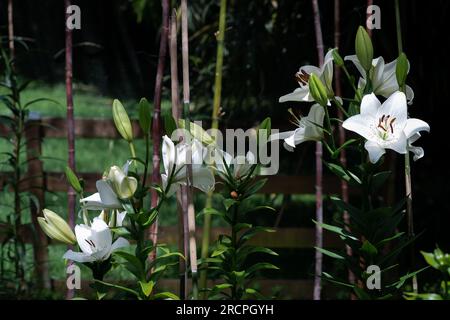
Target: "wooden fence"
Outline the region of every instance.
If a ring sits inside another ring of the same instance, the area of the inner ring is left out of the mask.
[[[27,177],[20,186],[25,190],[30,190],[38,200],[40,208],[45,207],[45,191],[54,192],[65,192],[69,189],[63,172],[44,172],[42,160],[37,157],[40,153],[42,148],[41,144],[44,138],[66,138],[66,122],[64,118],[42,118],[28,121],[26,129],[28,166]],[[314,248],[314,228],[278,228],[275,233],[265,234],[252,240],[254,244],[276,248]],[[31,207],[31,213],[33,228],[23,228],[20,233],[25,242],[33,243],[37,278],[46,286],[50,286],[50,281],[48,273],[48,240],[37,225],[38,208],[32,202]],[[314,194],[314,176],[276,175],[265,177],[269,180],[259,193],[265,194]],[[76,138],[88,139],[93,138],[116,139],[120,138],[112,120],[106,119],[76,119],[75,124],[75,132]],[[293,298],[312,298],[312,280],[298,280],[284,279],[282,280],[262,280],[262,287],[268,290],[276,285],[285,286],[286,295]],[[159,241],[166,243],[177,243],[178,233],[175,227],[160,227]],[[340,193],[340,182],[334,175],[324,175],[324,194]],[[101,178],[101,173],[79,173],[80,177],[84,179],[86,191],[91,192],[95,191],[95,181]],[[341,244],[336,237],[329,233],[324,233],[324,247],[337,247]],[[211,239],[216,239],[217,235],[228,231],[222,228],[212,228]],[[133,121],[133,129],[135,137],[143,137],[137,121]],[[7,172],[0,173],[0,188],[3,189]],[[4,236],[6,226],[0,224],[0,242]],[[8,130],[0,124],[0,135],[6,135]],[[168,286],[173,288],[176,284],[175,280],[166,280]],[[197,236],[201,237],[202,229],[197,228]]]

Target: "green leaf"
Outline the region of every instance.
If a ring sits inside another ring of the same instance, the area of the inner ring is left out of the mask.
[[[322,276],[323,275],[321,278],[331,283],[339,285],[345,287],[349,288],[353,288],[354,286],[351,284],[345,282],[345,281],[338,279],[337,279],[331,275],[325,272],[322,272]]]
[[[235,205],[237,202],[237,201],[233,199],[228,198],[224,200],[223,199],[223,204],[225,208],[228,211],[229,210],[231,206]]]
[[[152,117],[151,112],[152,114],[152,109],[150,104],[146,98],[142,98],[139,103],[139,122],[140,126],[144,133],[149,133],[151,126]]]
[[[327,256],[328,256],[335,259],[343,260],[346,259],[342,256],[336,253],[323,248],[315,247],[315,249]]]
[[[429,268],[429,266],[427,266],[423,268],[411,273],[409,273],[401,277],[400,277],[399,281],[396,282],[386,287],[396,287],[394,288],[399,289],[403,286],[405,282],[411,278],[415,277],[417,274]]]
[[[251,212],[259,211],[263,210],[264,211],[268,211],[275,212],[277,211],[273,208],[269,206],[255,206],[257,207],[252,207],[248,208],[241,213],[244,215],[245,215]]]
[[[246,276],[248,276],[254,273],[255,272],[262,270],[270,270],[268,269],[274,270],[278,270],[280,269],[276,266],[270,263],[263,262],[259,262],[246,269]]]
[[[127,269],[137,277],[137,278],[141,280],[145,280],[146,274],[145,275],[144,267],[139,259],[135,256],[127,252],[121,251],[115,251],[113,254],[118,256],[124,259],[128,262],[127,267]]]
[[[338,165],[333,163],[329,163],[325,161],[323,161],[326,166],[335,174],[342,179],[353,185],[361,185],[361,180],[354,174],[349,171]]]
[[[151,210],[147,212],[140,215],[139,220],[140,221],[142,226],[145,228],[151,225],[155,221],[158,216],[158,212],[159,213],[156,209],[157,208],[152,208]]]
[[[315,224],[320,226],[324,229],[335,233],[343,237],[351,239],[357,241],[359,241],[359,239],[355,237],[348,232],[344,229],[339,227],[330,225],[323,223],[318,223],[317,221],[313,220],[312,220]]]
[[[363,244],[360,250],[363,253],[368,257],[375,257],[378,253],[378,249],[367,240],[365,240],[364,239]]]
[[[372,300],[371,296],[366,292],[362,289],[355,285],[353,288],[354,291],[357,296],[360,300]]]
[[[220,211],[213,208],[205,208],[197,214],[197,218],[198,217],[202,215],[213,215],[218,216],[224,219],[227,223],[231,224],[231,221],[225,213]]]
[[[274,256],[278,256],[278,253],[277,253],[272,250],[271,249],[259,246],[245,246],[240,248],[239,248],[236,253],[238,263],[240,263],[244,262],[247,257],[252,254],[259,253],[266,254]]]
[[[221,291],[222,290],[227,289],[232,287],[232,285],[227,283],[222,283],[224,284],[218,284],[214,286],[213,290]]]
[[[439,263],[437,262],[433,253],[429,253],[422,251],[421,252],[426,262],[432,267],[439,270]]]
[[[398,232],[400,233],[397,233],[393,236],[382,240],[375,245],[378,248],[382,247],[384,245],[389,242],[398,238],[404,235],[406,233],[402,232]]]
[[[354,143],[360,141],[357,139],[350,139],[348,140],[333,152],[331,156],[333,159],[337,159],[337,158],[342,150],[347,148],[350,145]]]
[[[372,180],[372,192],[379,190],[388,179],[391,173],[390,171],[382,171],[384,172],[380,172],[373,175]]]
[[[409,63],[407,57],[402,51],[397,59],[396,68],[396,76],[397,82],[401,91],[404,91],[404,87],[406,82],[407,75],[409,70]]]
[[[257,234],[263,232],[275,232],[275,230],[271,228],[259,226],[255,226],[257,227],[253,227],[245,231],[241,236],[238,241],[237,247],[239,247],[245,243],[247,241]]]
[[[153,290],[154,284],[156,284],[152,281],[148,282],[139,281],[140,286],[142,291],[146,297],[149,297]]]
[[[213,251],[213,253],[211,255],[212,258],[222,255],[224,252],[228,251],[228,248],[226,247],[222,247],[220,248],[219,248]]]
[[[109,283],[95,279],[94,278],[95,283],[98,283],[108,287],[114,288],[131,294],[134,295],[139,298],[139,293],[134,290],[130,289],[129,288],[114,284]]]
[[[265,178],[257,181],[252,185],[245,190],[245,194],[247,195],[251,195],[256,193],[265,185],[268,180],[269,179]]]
[[[259,144],[260,132],[261,129],[261,136],[263,133],[262,129],[266,131],[266,133],[265,139],[268,139],[271,133],[271,119],[270,117],[266,117],[260,124],[258,130],[258,142]]]
[[[79,179],[69,166],[66,166],[65,168],[65,172],[66,178],[69,183],[75,191],[76,192],[79,194],[83,191]]]
[[[110,230],[119,236],[124,237],[128,237],[132,234],[124,227],[113,227],[115,228],[110,228]]]
[[[163,118],[164,118],[164,126],[166,134],[170,137],[175,130],[177,129],[177,125],[175,120],[171,114],[165,114]]]
[[[180,300],[180,298],[176,295],[172,293],[168,292],[160,292],[162,293],[158,293],[154,295],[153,294],[153,299],[156,300],[160,299],[169,300]]]
[[[412,292],[405,292],[403,296],[406,300],[444,300],[442,296],[438,294],[434,293],[426,293],[420,294]]]

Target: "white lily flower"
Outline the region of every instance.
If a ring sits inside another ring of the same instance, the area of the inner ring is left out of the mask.
[[[179,143],[175,146],[172,140],[168,136],[164,136],[163,139],[162,154],[165,173],[161,174],[163,188],[167,189],[168,180],[172,175],[172,178],[170,190],[166,190],[168,196],[172,195],[179,187],[179,185],[186,185],[187,172],[186,168],[187,160],[187,154],[189,147],[191,150],[192,179],[193,177],[192,186],[204,192],[208,192],[212,190],[215,184],[214,176],[210,169],[203,165],[203,161],[205,156],[204,148],[199,140],[193,139],[190,145],[184,142]]]
[[[370,73],[370,78],[372,85],[373,91],[376,95],[380,95],[387,98],[397,91],[399,91],[399,88],[396,76],[396,69],[397,59],[389,63],[385,64],[383,57],[379,57],[372,60],[373,69]],[[366,84],[367,80],[367,75],[364,69],[360,63],[356,55],[345,56],[344,59],[352,62],[361,74],[358,85],[359,88],[363,88]],[[413,103],[414,93],[410,86],[406,85],[406,96],[409,104]],[[409,63],[408,65],[408,73],[409,71]]]
[[[322,127],[325,114],[323,107],[318,104],[314,104],[311,108],[309,112],[307,117],[297,118],[294,114],[294,119],[293,123],[298,127],[295,130],[273,134],[269,137],[269,141],[284,139],[284,145],[287,150],[292,151],[295,146],[306,141],[320,141],[323,137],[323,131]]]
[[[123,226],[123,222],[126,216],[127,212],[125,211],[120,212],[117,210],[113,210],[111,215],[112,216],[108,217],[108,211],[104,210],[103,209],[98,217],[100,218],[107,223],[110,228],[118,227],[122,227]]]
[[[218,172],[224,175],[228,175],[227,167],[226,169],[225,164],[226,165],[235,179],[238,179],[247,175],[252,167],[252,166],[256,164],[256,159],[254,155],[251,151],[248,151],[245,156],[239,155],[233,158],[230,154],[224,151],[220,150],[215,150],[214,159],[215,166]]]
[[[96,182],[96,187],[98,192],[80,200],[84,207],[89,210],[117,209],[121,209],[122,205],[119,199],[128,199],[133,195],[137,188],[137,180],[133,177],[127,177],[129,163],[128,161],[122,169],[116,166],[111,167],[107,176]]]
[[[423,157],[424,155],[424,151],[422,147],[413,146],[412,143],[413,143],[418,140],[421,136],[421,134],[419,133],[415,133],[408,141],[408,151],[413,152],[414,156],[413,155],[413,160],[416,161]]]
[[[351,117],[344,121],[343,126],[346,129],[357,133],[366,139],[365,148],[369,154],[370,161],[375,164],[385,152],[385,149],[391,149],[401,154],[405,154],[409,151],[413,151],[415,155],[415,161],[423,155],[423,149],[410,145],[419,138],[417,135],[421,131],[429,131],[430,127],[427,123],[419,119],[407,118],[407,108],[406,97],[404,93],[398,91],[392,94],[382,105],[374,93],[364,96],[361,103],[360,114]]]
[[[281,103],[289,101],[312,102],[314,100],[309,91],[309,85],[308,83],[310,75],[313,73],[318,76],[324,85],[325,85],[328,92],[333,92],[332,88],[333,72],[333,60],[332,51],[334,50],[329,50],[325,56],[323,65],[321,68],[314,66],[310,65],[302,66],[296,74],[296,78],[300,87],[296,89],[291,93],[283,96],[279,98],[279,102]]]
[[[112,244],[112,234],[107,224],[100,218],[95,217],[90,227],[83,224],[75,226],[75,233],[78,245],[82,252],[76,252],[69,250],[64,254],[63,258],[68,259],[82,263],[107,260],[110,256],[112,252],[120,248],[128,246],[129,242],[124,238],[120,237]]]

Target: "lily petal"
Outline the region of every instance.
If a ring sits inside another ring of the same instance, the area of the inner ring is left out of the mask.
[[[119,237],[111,246],[111,252],[113,252],[118,249],[129,246],[130,245],[128,240],[122,237]]]
[[[365,148],[368,152],[369,158],[371,163],[375,163],[378,162],[378,161],[385,152],[385,149],[381,147],[376,143],[368,140],[365,144],[364,146]]]
[[[293,92],[285,95],[279,98],[279,102],[281,103],[291,101],[304,102],[308,102],[313,101],[313,100],[309,93],[309,88],[308,86],[304,86],[294,90]]]
[[[89,255],[83,252],[75,252],[72,250],[68,250],[63,256],[64,259],[66,259],[78,262],[80,263],[93,262],[96,260],[94,256]]]
[[[343,122],[342,126],[346,129],[350,131],[352,131],[360,135],[366,139],[370,141],[373,136],[369,126],[370,121],[374,121],[372,119],[368,119],[362,115],[358,114],[347,119]]]
[[[406,97],[404,93],[399,91],[396,91],[385,101],[379,109],[377,118],[382,117],[382,115],[390,115],[391,117],[396,119],[394,126],[394,129],[398,128],[403,129],[405,126],[407,118],[407,106]]]
[[[380,102],[374,93],[370,93],[372,94],[365,95],[361,101],[360,114],[365,117],[376,118],[378,112],[380,107],[381,107],[381,103]]]
[[[430,130],[430,126],[424,121],[419,119],[413,118],[409,118],[411,119],[407,119],[406,124],[403,131],[408,139],[415,135],[417,133],[421,131],[425,131],[429,132]]]

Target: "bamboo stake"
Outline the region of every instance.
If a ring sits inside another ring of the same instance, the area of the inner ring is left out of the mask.
[[[170,21],[169,45],[171,73],[171,91],[172,111],[172,115],[177,124],[182,112],[179,96],[178,62],[177,53],[177,21],[176,10],[173,10]],[[184,234],[184,212],[182,204],[183,198],[181,189],[176,192],[177,206],[177,210],[179,214],[178,228],[179,237],[178,246],[180,250],[185,256],[188,250],[184,247],[184,243],[182,235]],[[180,299],[184,300],[186,296],[186,279],[185,275],[186,265],[185,259],[179,258],[179,265],[180,289],[179,291]]]
[[[340,0],[334,0],[334,45],[337,50],[340,46]],[[335,68],[335,73],[334,77],[335,83],[335,92],[336,96],[342,96],[341,79],[341,72],[340,68]],[[341,179],[341,192],[342,200],[346,203],[350,202],[349,201],[348,184],[346,180]],[[345,131],[343,127],[339,125],[339,144],[342,145],[345,143],[346,137]],[[342,149],[340,156],[340,161],[343,166],[346,167],[347,161],[345,149]],[[343,215],[343,219],[344,223],[348,226],[350,225],[350,218],[348,212],[344,210]],[[348,272],[348,280],[352,285],[355,281],[355,276],[350,269]],[[352,256],[352,250],[350,246],[346,245],[346,252],[348,256]],[[337,109],[338,118],[343,121],[343,114],[340,108]],[[351,230],[347,227],[347,231]]]
[[[160,181],[160,158],[161,136],[161,103],[162,85],[167,49],[169,22],[169,0],[161,0],[162,10],[162,20],[159,53],[156,78],[155,82],[154,101],[154,107],[152,123],[152,140],[153,144],[152,167],[152,183],[157,185]],[[156,257],[156,248],[158,233],[158,226],[159,222],[158,217],[149,229],[150,237],[155,249],[150,252],[150,260],[154,260]],[[158,204],[158,195],[155,189],[151,189],[151,206],[155,208]]]
[[[8,0],[8,9],[7,7],[8,15],[8,39],[10,54],[12,60],[14,60],[15,56],[15,52],[14,33],[13,14],[13,0]]]
[[[406,207],[407,219],[407,233],[409,238],[415,237],[413,220],[412,193],[412,179],[410,161],[410,156],[408,151],[404,156],[405,178]],[[396,22],[397,40],[398,50],[399,56],[403,51],[402,37],[401,26],[400,11],[399,0],[395,0],[395,10]],[[410,247],[410,255],[411,263],[414,268],[415,265],[415,260],[414,247],[413,243]],[[418,291],[418,283],[417,276],[413,276],[412,281],[413,290],[416,294]]]
[[[217,50],[214,91],[214,95],[212,117],[212,137],[215,141],[217,138],[217,131],[219,124],[219,114],[221,101],[222,83],[223,56],[226,25],[226,8],[227,0],[221,0],[220,4],[219,23],[219,30],[216,35],[217,41]],[[204,219],[202,241],[201,260],[208,258],[210,237],[211,221],[211,215],[205,214]],[[205,289],[207,282],[207,264],[205,264],[205,268],[200,272],[200,288]],[[207,197],[205,208],[212,208],[212,198],[213,194],[211,191]],[[202,295],[202,299],[206,299],[208,294],[204,291]]]
[[[75,131],[73,99],[73,86],[72,82],[73,74],[73,67],[72,60],[73,56],[72,45],[72,30],[66,26],[65,31],[65,74],[66,92],[67,114],[67,132],[68,154],[68,166],[73,170],[71,171],[76,172],[75,155]],[[76,194],[72,187],[69,184],[68,195],[68,223],[73,230],[75,226]],[[65,17],[66,17],[65,21],[67,22],[69,15],[66,10],[71,4],[71,0],[65,0],[65,10],[66,8]],[[67,300],[74,297],[74,290],[69,288],[66,295]],[[73,265],[73,260],[68,263]]]
[[[192,190],[191,185],[193,180],[192,173],[192,165],[189,161],[187,168],[188,173],[187,176],[187,184],[188,188],[186,189],[185,202],[187,210],[187,218],[189,234],[189,248],[190,264],[192,279],[192,296],[194,300],[198,299],[197,262],[197,248],[195,234],[195,209],[193,203]],[[183,103],[184,115],[186,123],[186,130],[190,133],[190,95],[189,72],[189,58],[188,35],[188,15],[187,0],[181,0],[181,7],[182,33],[182,51],[183,73]],[[188,159],[192,160],[191,152],[187,152]]]
[[[322,166],[322,157],[323,151],[321,142],[316,142],[316,150],[315,154],[316,158],[315,162],[316,166],[316,184],[315,188],[316,202],[316,219],[317,223],[315,228],[316,232],[315,246],[319,248],[323,248],[323,232],[322,228],[319,224],[323,223],[323,202],[322,187],[323,181],[322,177],[323,173]],[[322,66],[324,57],[324,47],[320,19],[320,14],[318,2],[317,0],[312,0],[312,4],[314,17],[314,22],[316,43],[319,65]],[[323,254],[317,250],[315,252],[315,274],[314,283],[313,300],[321,300],[321,281]]]

